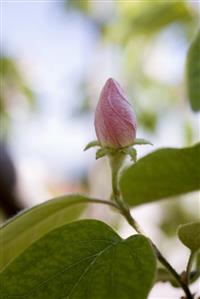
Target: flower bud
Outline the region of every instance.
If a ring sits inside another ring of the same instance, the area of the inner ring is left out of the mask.
[[[95,115],[95,128],[97,137],[102,146],[105,146],[113,148],[120,148],[125,147],[130,145],[134,142],[136,135],[136,129],[137,127],[136,122],[136,118],[133,110],[131,106],[127,100],[123,90],[120,86],[114,79],[110,78],[105,84],[101,92]]]

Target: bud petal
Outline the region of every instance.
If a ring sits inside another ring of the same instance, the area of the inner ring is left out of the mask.
[[[137,127],[136,122],[136,118],[133,110],[131,106],[126,99],[124,92],[118,83],[113,79],[108,79],[101,92],[95,115],[95,128],[97,137],[102,146],[117,148],[125,147],[130,145],[134,142],[136,135],[136,129]]]

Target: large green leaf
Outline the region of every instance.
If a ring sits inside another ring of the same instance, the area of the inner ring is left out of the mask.
[[[85,207],[85,205],[90,199],[79,195],[70,195],[53,199],[29,209],[13,218],[4,225],[0,230],[0,271],[16,257],[25,249],[34,242],[46,233],[62,225],[72,221],[78,218]]]
[[[125,201],[127,201],[130,205],[134,206],[177,195],[200,189],[200,173],[199,169],[200,161],[200,143],[192,147],[179,149],[171,148],[160,149],[142,158],[135,164],[126,169],[122,174],[120,182],[121,190]]]
[[[195,111],[199,111],[200,109],[200,29],[195,39],[191,45],[188,52],[187,59],[186,74],[187,78],[187,82],[188,94],[191,106],[194,112]]]
[[[145,299],[152,286],[155,278],[156,260],[153,250],[147,238],[143,236],[139,235],[132,236],[125,240],[121,239],[111,228],[102,222],[94,220],[82,220],[61,227],[47,234],[31,246],[15,260],[0,274],[1,298],[6,299],[12,297],[34,299],[53,299],[57,298],[82,299]]]
[[[178,234],[179,238],[185,246],[189,248],[192,252],[198,251],[200,248],[200,221],[198,222],[194,222],[186,224],[179,226],[178,230]]]

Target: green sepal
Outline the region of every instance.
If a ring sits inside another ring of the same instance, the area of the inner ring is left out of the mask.
[[[84,151],[85,151],[93,147],[100,146],[101,146],[100,142],[97,140],[95,140],[90,142],[85,146]]]
[[[151,142],[145,139],[141,138],[136,138],[133,143],[132,145],[153,145]]]
[[[103,157],[108,154],[109,154],[109,149],[101,147],[101,148],[97,150],[96,155],[96,160]]]
[[[122,152],[130,156],[131,160],[131,161],[136,162],[137,160],[137,153],[136,149],[129,147],[130,148],[126,148],[122,150]]]

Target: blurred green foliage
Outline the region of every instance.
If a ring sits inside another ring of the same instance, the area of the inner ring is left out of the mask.
[[[198,215],[195,216],[192,212],[187,209],[182,205],[181,205],[179,201],[169,202],[165,204],[164,209],[165,213],[163,215],[160,223],[160,227],[164,233],[170,237],[174,237],[176,234],[177,228],[180,224],[184,224],[195,220],[197,221],[198,219]]]
[[[190,7],[186,1],[166,1],[159,0],[155,1],[116,1],[110,4],[110,6],[115,6],[116,10],[113,19],[110,21],[113,22],[112,33],[117,33],[116,38],[119,39],[120,35],[121,32],[123,37],[123,41],[125,37],[129,38],[132,33],[144,33],[145,35],[148,33],[156,33],[164,27],[170,24],[175,21],[186,22],[190,22],[194,16],[193,12]],[[77,0],[66,0],[66,8],[70,8],[77,9],[87,15],[87,16],[95,19],[95,6],[97,7],[93,0],[83,0],[85,1]],[[96,21],[100,19],[105,20],[105,16],[103,14],[97,18],[96,17]],[[105,28],[109,25],[106,21]],[[106,11],[106,5],[105,8]],[[116,31],[114,29],[115,27]]]
[[[1,81],[0,98],[0,114],[1,124],[0,137],[5,137],[9,130],[12,120],[10,116],[9,110],[9,106],[14,103],[21,99],[20,96],[23,96],[23,98],[28,104],[32,109],[35,108],[36,101],[36,97],[31,88],[27,85],[25,77],[22,73],[19,66],[18,67],[17,61],[12,58],[4,56],[0,56],[0,77]]]
[[[149,34],[156,34],[165,27],[169,25],[174,22],[178,22],[185,23],[192,22],[192,15],[190,10],[185,1],[161,1],[156,1],[121,1],[117,2],[119,17],[114,23],[111,27],[111,33],[112,31],[117,34],[113,36],[118,40],[120,36],[122,42],[129,40],[131,36],[133,37],[137,34],[143,34],[149,38]],[[122,35],[118,35],[119,27]]]
[[[65,4],[66,8],[69,9],[67,8],[72,8],[80,10],[86,12],[89,10],[89,2],[91,1],[85,0],[86,1],[78,0],[74,1],[72,0],[68,0],[70,1],[66,1]]]

